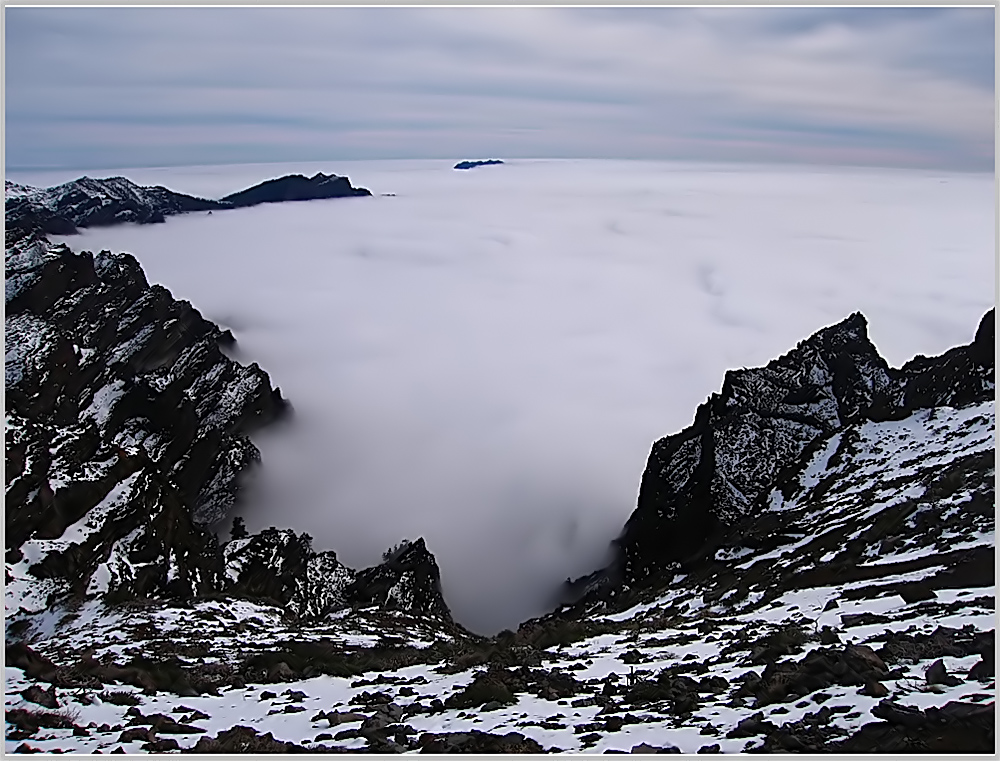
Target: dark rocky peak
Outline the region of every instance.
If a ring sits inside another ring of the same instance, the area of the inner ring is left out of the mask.
[[[713,395],[699,408],[691,427],[655,442],[642,478],[637,506],[618,541],[618,561],[614,570],[603,574],[605,580],[616,573],[627,585],[635,585],[703,556],[729,528],[761,508],[761,501],[815,443],[857,421],[899,419],[920,408],[945,404],[956,406],[993,396],[993,352],[987,348],[993,318],[991,310],[981,325],[975,342],[931,359],[918,357],[897,371],[890,368],[868,339],[866,319],[859,313],[820,331],[765,367],[727,372],[721,393]],[[594,589],[594,579],[587,579],[583,588]]]
[[[450,622],[452,618],[441,591],[440,571],[433,555],[427,548],[422,537],[413,542],[405,541],[386,553],[382,564],[359,571],[354,581],[347,589],[347,595],[352,603],[362,605],[378,605],[386,609],[436,617]]]
[[[457,170],[466,170],[475,168],[480,166],[497,165],[505,163],[501,160],[497,159],[491,159],[487,160],[466,160],[458,163],[453,168]]]
[[[224,197],[221,202],[234,207],[245,207],[268,203],[372,195],[366,188],[354,188],[347,177],[318,173],[311,177],[295,174],[269,180],[239,192]]]

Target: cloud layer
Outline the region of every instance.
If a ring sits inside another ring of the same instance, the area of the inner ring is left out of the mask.
[[[437,8],[163,8],[8,8],[6,15],[6,139],[8,167],[149,166],[292,160],[490,156],[736,159],[991,169],[993,165],[994,8],[929,9]]]
[[[725,369],[764,364],[815,331],[860,309],[869,319],[871,339],[892,364],[967,342],[994,299],[993,182],[988,175],[755,168],[619,161],[521,161],[466,172],[452,171],[450,162],[412,161],[129,171],[132,180],[215,197],[289,171],[345,173],[376,195],[170,218],[165,225],[97,229],[65,239],[74,249],[132,250],[150,277],[236,333],[241,360],[259,362],[295,405],[294,423],[259,435],[264,463],[244,511],[252,529],[274,524],[308,532],[352,566],[372,565],[398,539],[423,536],[440,561],[448,601],[460,622],[488,633],[546,611],[561,580],[596,569],[633,508],[651,442],[690,424],[698,404],[721,386]],[[71,178],[64,174],[18,174],[11,179],[47,185]]]

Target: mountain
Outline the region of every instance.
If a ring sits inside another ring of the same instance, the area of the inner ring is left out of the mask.
[[[618,576],[630,587],[710,554],[736,523],[763,510],[772,494],[816,446],[859,422],[901,420],[920,409],[938,406],[960,407],[994,396],[994,314],[992,310],[983,318],[973,344],[934,359],[916,358],[897,371],[888,366],[868,339],[866,319],[858,313],[800,343],[794,350],[761,368],[728,371],[721,390],[699,407],[691,427],[655,442],[640,483],[638,504],[617,544],[618,559],[609,576]]]
[[[495,159],[491,159],[487,160],[468,160],[457,163],[453,168],[457,170],[466,170],[475,168],[481,166],[496,165],[505,163],[501,160]]]
[[[266,203],[358,196],[370,196],[371,192],[364,188],[354,188],[347,177],[318,173],[310,178],[297,174],[267,181],[247,189],[224,197],[221,202],[236,207],[246,207]]]
[[[96,179],[85,177],[47,189],[34,188],[5,181],[5,205],[8,224],[39,228],[42,233],[62,235],[75,233],[78,227],[104,226],[129,222],[142,224],[163,222],[166,216],[192,211],[203,211],[229,208],[226,204],[173,192],[161,186],[141,187],[123,177]]]
[[[371,568],[354,570],[291,529],[216,531],[239,497],[241,478],[260,459],[251,437],[259,426],[277,424],[291,409],[262,369],[227,358],[224,348],[236,340],[161,287],[150,286],[131,255],[76,253],[48,241],[37,226],[8,224],[6,253],[5,426],[5,747],[7,751],[136,752],[581,752],[993,752],[995,739],[995,411],[993,311],[985,315],[971,343],[891,369],[868,340],[865,318],[856,314],[814,335],[765,367],[731,371],[688,428],[653,444],[634,511],[617,542],[617,561],[567,588],[567,604],[489,639],[466,631],[449,613],[436,560],[424,540],[402,541]]]
[[[76,233],[78,228],[128,223],[145,224],[163,222],[167,216],[196,211],[212,211],[252,206],[263,203],[372,195],[367,189],[352,187],[348,178],[318,173],[310,179],[300,175],[290,175],[264,182],[216,201],[173,192],[161,186],[143,187],[123,177],[93,179],[86,176],[46,190],[5,181],[5,208],[8,229],[31,231],[42,234],[65,235]]]

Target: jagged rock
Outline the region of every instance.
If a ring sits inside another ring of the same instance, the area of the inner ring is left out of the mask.
[[[870,647],[848,645],[839,650],[832,648],[818,648],[811,651],[798,662],[783,661],[770,663],[764,670],[757,691],[757,704],[761,706],[786,700],[793,696],[803,696],[836,684],[847,686],[864,684],[884,678],[888,673],[886,666]]]
[[[227,730],[221,731],[214,737],[203,737],[191,748],[183,751],[197,753],[225,753],[229,754],[244,753],[284,753],[303,752],[308,749],[295,743],[276,740],[270,732],[262,735],[257,733],[253,728],[240,725]]]
[[[355,577],[354,572],[341,564],[333,551],[317,553],[313,551],[310,538],[306,534],[296,535],[293,531],[269,528],[251,537],[232,540],[223,547],[225,582],[225,589],[230,593],[273,600],[300,617],[316,619],[347,604],[344,589]]]
[[[891,369],[868,339],[866,318],[857,313],[801,342],[794,350],[761,368],[728,371],[721,391],[699,407],[691,427],[655,442],[642,478],[637,506],[616,543],[618,560],[601,575],[586,577],[575,584],[581,591],[601,589],[601,579],[617,579],[631,587],[676,568],[676,561],[690,561],[705,556],[728,529],[762,508],[761,500],[800,463],[810,446],[851,424],[869,419],[877,421],[901,418],[918,408],[947,404],[955,407],[993,397],[993,358],[992,338],[994,313],[992,309],[983,317],[974,342],[932,359],[917,357],[899,370]]]
[[[517,732],[511,732],[501,735],[474,730],[466,733],[423,733],[417,741],[421,753],[474,753],[478,754],[497,753],[543,753],[543,748],[539,743]]]
[[[428,550],[422,537],[412,542],[404,542],[386,557],[382,564],[356,572],[355,579],[345,588],[345,597],[357,605],[375,604],[387,609],[421,613],[425,616],[433,616],[451,622],[451,614],[441,592],[440,572],[434,557]]]
[[[926,681],[929,685],[940,684],[948,686],[956,686],[962,683],[962,680],[949,674],[942,659],[937,659],[928,669],[925,675]]]
[[[221,353],[217,341],[221,331],[185,302],[174,301],[163,287],[148,285],[138,264],[131,255],[76,254],[42,240],[20,241],[7,249],[6,374],[7,401],[6,534],[9,612],[38,611],[59,597],[101,594],[109,599],[153,596],[184,597],[216,590],[221,566],[215,539],[196,524],[215,521],[233,506],[240,473],[260,457],[247,432],[279,415],[285,404],[260,367],[239,365]]]
[[[676,746],[671,745],[663,746],[654,746],[647,743],[642,743],[633,746],[629,752],[633,754],[649,754],[672,753],[681,753],[680,749]]]
[[[872,714],[885,720],[866,724],[845,740],[830,745],[829,750],[842,753],[907,753],[917,751],[935,753],[993,753],[995,740],[995,703],[978,705],[952,701],[941,708],[931,707],[925,711],[905,706],[899,706],[883,701],[872,709]]]

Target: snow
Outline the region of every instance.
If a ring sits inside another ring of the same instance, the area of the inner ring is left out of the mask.
[[[88,407],[81,412],[81,419],[92,419],[103,431],[115,405],[125,393],[125,381],[118,379],[104,386],[97,391]]]

